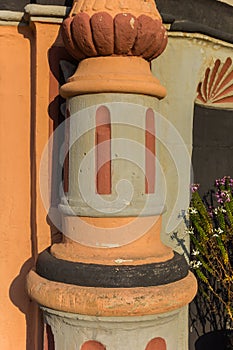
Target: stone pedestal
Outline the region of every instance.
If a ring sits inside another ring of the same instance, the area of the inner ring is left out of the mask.
[[[135,349],[150,350],[154,349],[159,350],[171,349],[176,350],[184,349],[180,343],[180,339],[182,335],[177,321],[180,316],[180,310],[176,310],[172,312],[159,315],[153,315],[133,317],[104,317],[86,316],[78,314],[66,313],[60,312],[45,308],[43,308],[45,322],[50,325],[54,335],[55,344],[58,344],[55,350],[74,350],[79,349],[102,350],[106,349],[111,350],[121,349],[122,350]]]

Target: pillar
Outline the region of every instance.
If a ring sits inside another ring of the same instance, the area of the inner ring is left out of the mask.
[[[27,289],[31,298],[42,306],[45,322],[50,326],[53,336],[53,346],[56,350],[89,349],[182,350],[187,350],[187,341],[184,330],[178,326],[182,311],[196,294],[196,283],[184,257],[163,244],[160,239],[162,215],[166,209],[166,185],[161,167],[157,159],[157,133],[163,125],[163,118],[155,110],[155,101],[164,97],[167,91],[150,72],[150,61],[162,53],[167,44],[167,34],[153,0],[115,1],[94,1],[80,0],[75,2],[68,18],[63,22],[62,29],[63,40],[67,50],[79,63],[77,70],[61,88],[60,94],[67,100],[66,137],[68,151],[64,158],[64,172],[59,209],[62,220],[63,240],[40,253],[35,270],[28,274]]]

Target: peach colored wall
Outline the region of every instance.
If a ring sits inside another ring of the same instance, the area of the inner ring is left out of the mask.
[[[11,350],[16,348],[20,350],[32,350],[41,348],[40,342],[36,340],[41,338],[39,312],[36,306],[30,301],[25,291],[25,276],[33,265],[38,253],[50,244],[50,229],[46,221],[46,213],[41,202],[38,181],[38,172],[41,154],[47,141],[51,127],[48,114],[49,94],[49,78],[48,49],[54,42],[57,36],[59,25],[36,23],[30,27],[26,26],[0,26],[0,99],[1,103],[0,116],[0,210],[0,279],[1,283],[0,294],[0,304],[1,308],[0,319],[0,349]]]

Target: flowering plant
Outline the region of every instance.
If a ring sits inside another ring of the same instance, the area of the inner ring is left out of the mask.
[[[198,281],[199,287],[197,296],[195,300],[196,309],[201,326],[204,334],[208,323],[209,330],[226,329],[232,328],[233,324],[233,180],[229,177],[225,176],[224,178],[216,180],[215,184],[216,192],[211,193],[202,200],[198,192],[198,185],[192,185],[192,192],[191,205],[189,209],[189,221],[190,225],[188,230],[191,240],[191,244],[190,265]],[[191,320],[193,321],[192,315]]]

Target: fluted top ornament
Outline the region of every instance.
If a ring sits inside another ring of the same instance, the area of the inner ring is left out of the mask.
[[[74,3],[69,17],[64,20],[62,27],[62,33],[64,44],[69,53],[78,61],[86,58],[102,56],[134,56],[141,57],[149,61],[160,55],[164,50],[167,44],[167,33],[165,28],[162,23],[161,17],[156,7],[154,0],[77,0]]]

